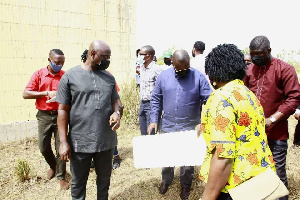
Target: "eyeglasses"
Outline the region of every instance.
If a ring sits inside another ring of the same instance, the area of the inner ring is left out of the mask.
[[[145,54],[141,53],[138,55],[143,56],[145,56],[149,54]]]

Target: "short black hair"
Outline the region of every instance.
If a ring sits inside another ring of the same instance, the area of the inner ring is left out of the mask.
[[[81,60],[84,64],[86,62],[88,55],[88,50],[87,49],[85,50],[84,51],[81,56]]]
[[[196,41],[194,45],[194,47],[196,50],[197,51],[203,52],[205,49],[205,43],[201,41]]]
[[[140,51],[140,49],[138,49],[137,48],[136,53],[137,58]]]
[[[155,55],[155,51],[153,47],[149,45],[145,45],[147,46],[143,46],[142,48],[145,48],[148,53],[153,56]]]
[[[265,36],[256,36],[256,37],[252,39],[250,43],[249,48],[250,49],[254,50],[255,49],[260,49],[258,48],[262,47],[266,49],[269,49],[270,47],[270,43],[269,39]]]
[[[211,80],[214,79],[215,81],[222,82],[228,82],[233,80],[238,79],[242,80],[245,76],[246,74],[246,70],[247,66],[244,60],[244,56],[241,50],[237,48],[237,46],[233,44],[222,44],[212,49],[212,51],[206,56],[205,65],[205,71]]]
[[[49,56],[52,52],[53,53],[57,55],[64,55],[64,53],[59,49],[52,49],[51,51],[50,49]]]

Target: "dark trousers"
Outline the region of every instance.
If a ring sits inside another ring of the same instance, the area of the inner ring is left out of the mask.
[[[194,166],[183,166],[181,167],[180,168],[180,180],[181,186],[185,188],[189,188],[191,187],[194,171]],[[162,181],[166,184],[170,185],[172,183],[174,176],[174,167],[166,167],[162,168]]]
[[[268,143],[273,155],[273,158],[275,162],[276,171],[278,176],[283,183],[284,183],[287,188],[288,186],[287,176],[286,169],[286,159],[288,144],[286,140],[268,140]],[[284,196],[286,197],[279,198],[279,200],[288,200],[288,196]]]
[[[65,162],[60,159],[59,152],[59,137],[57,127],[57,115],[53,115],[47,114],[39,110],[36,116],[38,123],[38,143],[40,151],[51,169],[56,171],[56,176],[58,180],[60,180],[65,179],[66,167],[66,162]],[[52,150],[51,143],[52,134],[54,134],[55,139],[55,143],[56,157],[54,154]]]
[[[118,151],[117,146],[115,146],[113,156],[117,156],[118,155]]]
[[[141,101],[140,105],[139,118],[140,127],[141,135],[147,135],[147,131],[148,127],[150,124],[150,101]]]
[[[108,150],[94,153],[85,153],[71,152],[70,166],[70,170],[72,174],[71,187],[71,195],[73,200],[84,200],[86,196],[86,186],[89,174],[90,167],[92,158],[94,161],[95,170],[97,177],[96,181],[97,187],[97,200],[108,200],[108,192],[110,184],[110,180],[112,167],[112,159],[114,148]]]
[[[299,119],[298,123],[295,128],[294,139],[293,144],[295,145],[299,145],[300,147],[300,121]]]

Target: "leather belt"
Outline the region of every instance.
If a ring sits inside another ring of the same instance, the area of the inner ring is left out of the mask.
[[[58,115],[58,111],[56,110],[38,110],[49,115]]]

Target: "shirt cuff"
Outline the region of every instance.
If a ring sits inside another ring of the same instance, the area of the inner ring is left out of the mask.
[[[300,109],[296,109],[295,114],[300,114]]]

